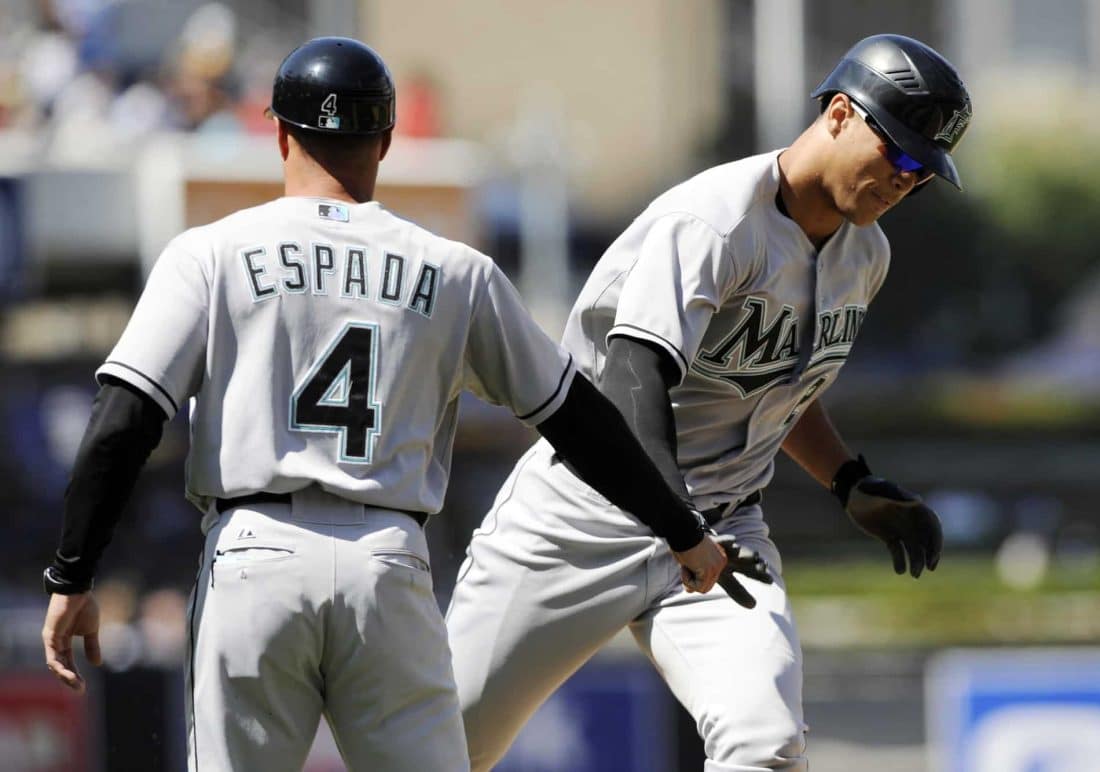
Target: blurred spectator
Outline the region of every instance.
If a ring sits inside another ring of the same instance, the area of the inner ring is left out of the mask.
[[[118,579],[108,579],[97,584],[96,589],[96,597],[99,603],[101,623],[100,628],[100,641],[104,665],[114,670],[126,670],[139,662],[142,648],[140,634],[131,624],[137,607],[137,589],[132,583]]]
[[[149,592],[140,600],[140,613],[137,622],[143,645],[143,662],[148,665],[172,668],[178,666],[183,660],[187,637],[187,597],[177,589],[166,588]]]
[[[168,89],[173,103],[173,123],[177,128],[199,131],[238,131],[242,128],[233,111],[237,91],[233,70],[236,45],[236,17],[230,9],[219,3],[209,3],[198,8],[187,21],[179,38],[177,53],[172,64],[172,73]]]
[[[398,135],[415,138],[429,138],[438,137],[442,134],[439,86],[435,79],[426,71],[416,71],[407,77],[397,88],[397,102],[396,111],[398,118],[395,130]]]
[[[37,33],[31,36],[19,58],[19,71],[22,89],[32,108],[40,115],[48,115],[54,100],[65,86],[76,75],[78,63],[76,46],[69,30],[64,26],[51,0],[38,0],[39,26]]]
[[[192,0],[156,4],[141,0],[28,0],[28,8],[0,8],[0,126],[33,130],[52,161],[86,164],[117,157],[117,149],[163,128],[205,132],[268,131],[252,90],[246,110],[239,110],[241,91],[237,72],[238,24],[235,12],[222,2],[198,4]],[[265,73],[263,91],[270,90],[270,73],[277,63],[264,56]],[[254,37],[263,38],[269,33],[259,32]]]

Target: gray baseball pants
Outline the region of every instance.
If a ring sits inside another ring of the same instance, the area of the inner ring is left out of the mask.
[[[486,770],[499,760],[538,705],[625,626],[695,721],[706,751],[706,772],[747,772],[806,769],[801,693],[801,651],[782,579],[780,559],[758,506],[744,507],[716,525],[765,557],[777,582],[771,585],[740,579],[759,602],[751,611],[736,604],[717,586],[707,595],[685,593],[681,585],[678,565],[663,542],[556,462],[549,445],[541,440],[520,460],[470,544],[446,619],[473,770]]]
[[[346,763],[352,772],[469,769],[444,625],[433,592],[425,534],[413,519],[399,512],[369,509],[314,489],[294,494],[292,503],[250,505],[208,515],[205,550],[190,610],[190,643],[186,677],[189,767],[190,771],[295,772],[301,770],[322,715],[326,718]]]

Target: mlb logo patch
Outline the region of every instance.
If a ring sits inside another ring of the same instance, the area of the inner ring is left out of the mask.
[[[344,206],[333,204],[327,204],[323,203],[318,205],[318,216],[324,219],[341,222],[349,222],[349,210]]]
[[[341,123],[340,117],[337,114],[337,95],[334,93],[330,93],[323,102],[320,109],[322,114],[318,116],[318,127],[324,129],[335,130],[339,130]]]

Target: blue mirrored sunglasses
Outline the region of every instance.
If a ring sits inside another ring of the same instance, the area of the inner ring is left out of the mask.
[[[934,172],[927,168],[923,164],[906,153],[890,139],[885,132],[868,112],[855,102],[850,100],[853,109],[881,139],[885,147],[885,156],[898,172],[912,172],[920,182],[931,178]]]

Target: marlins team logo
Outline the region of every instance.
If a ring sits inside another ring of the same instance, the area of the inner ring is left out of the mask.
[[[939,141],[943,141],[953,146],[968,126],[972,116],[972,110],[971,106],[968,102],[961,110],[955,110],[952,116],[940,131],[935,135],[934,140]]]
[[[341,122],[341,118],[336,115],[337,109],[337,97],[336,93],[330,93],[325,99],[321,106],[322,115],[318,116],[318,126],[324,129],[339,130]]]
[[[787,381],[795,372],[798,365],[800,344],[799,321],[792,306],[784,304],[777,314],[769,317],[767,300],[749,296],[743,307],[745,312],[731,333],[714,347],[700,351],[691,368],[703,376],[730,384],[744,397],[760,392],[777,383]],[[860,305],[847,305],[841,308],[821,312],[818,317],[817,336],[806,370],[828,363],[844,363],[864,318],[867,307]]]

